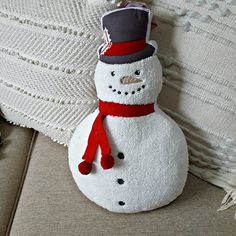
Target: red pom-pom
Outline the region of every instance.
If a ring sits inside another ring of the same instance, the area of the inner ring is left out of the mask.
[[[113,157],[110,155],[104,155],[106,156],[102,156],[101,161],[101,165],[104,170],[105,170],[109,169],[113,167],[115,162]]]
[[[83,175],[87,175],[91,172],[92,168],[92,164],[86,161],[81,162],[78,166],[78,169],[81,174]]]

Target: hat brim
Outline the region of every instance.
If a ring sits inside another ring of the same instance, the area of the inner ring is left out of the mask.
[[[110,64],[123,64],[135,62],[149,57],[152,56],[155,52],[155,47],[149,44],[146,44],[145,48],[141,51],[139,51],[135,53],[127,55],[121,56],[107,56],[103,54],[100,54],[101,50],[101,47],[99,50],[99,60],[100,60],[105,63]]]

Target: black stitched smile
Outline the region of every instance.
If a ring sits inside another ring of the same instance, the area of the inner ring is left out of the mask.
[[[129,94],[134,95],[135,93],[142,92],[143,89],[145,89],[146,85],[141,85],[143,86],[139,87],[135,90],[133,90],[129,92],[127,91],[123,92],[119,90],[115,89],[110,85],[107,87],[109,88],[113,91],[112,92],[116,93],[115,92],[119,95],[124,94],[124,95],[128,95]]]

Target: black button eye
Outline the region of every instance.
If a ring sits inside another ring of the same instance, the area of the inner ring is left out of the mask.
[[[140,70],[136,70],[135,73],[135,75],[140,75]]]
[[[120,185],[124,184],[124,180],[122,179],[118,179],[117,181]]]
[[[115,76],[115,72],[113,70],[111,73],[112,76]]]

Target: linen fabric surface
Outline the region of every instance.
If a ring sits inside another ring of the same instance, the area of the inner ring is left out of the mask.
[[[209,231],[213,235],[228,235],[232,236],[236,234],[235,221],[232,216],[234,212],[234,208],[221,212],[216,211],[219,199],[223,198],[224,192],[220,189],[189,174],[184,193],[171,204],[165,207],[153,211],[134,214],[115,214],[105,210],[88,200],[78,189],[72,178],[71,174],[68,167],[67,150],[63,146],[53,142],[47,137],[39,133],[36,138],[24,184],[19,201],[10,232],[10,236],[53,235],[65,236],[92,235],[100,236],[109,235],[135,235],[139,236],[148,235],[184,236],[195,235],[209,235]]]

